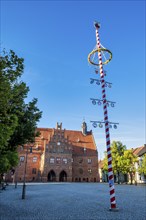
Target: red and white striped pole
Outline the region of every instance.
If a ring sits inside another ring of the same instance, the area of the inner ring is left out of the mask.
[[[109,125],[108,118],[107,103],[106,98],[105,85],[104,74],[102,62],[102,58],[101,51],[99,50],[98,51],[99,66],[100,72],[101,83],[102,91],[103,106],[104,116],[105,127],[106,139],[107,153],[108,163],[108,178],[110,190],[110,203],[111,205],[110,210],[113,211],[117,211],[118,209],[116,207],[115,191],[114,186],[114,178],[112,166],[112,160],[110,144],[110,140]],[[96,33],[97,49],[99,49],[100,49],[100,40],[98,30],[100,28],[100,24],[96,22],[95,23]]]

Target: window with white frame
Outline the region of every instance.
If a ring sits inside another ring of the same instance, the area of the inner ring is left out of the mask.
[[[25,158],[24,156],[20,156],[20,162],[24,162]]]
[[[63,164],[67,164],[67,158],[63,158]]]
[[[56,159],[56,164],[60,164],[61,163],[61,159],[62,158],[58,157]]]
[[[50,164],[54,164],[55,162],[55,161],[54,157],[51,157],[50,160]]]
[[[92,162],[91,158],[88,158],[88,164],[91,164]]]
[[[33,157],[33,162],[37,162],[37,157]]]

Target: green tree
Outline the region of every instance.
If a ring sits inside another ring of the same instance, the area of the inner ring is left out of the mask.
[[[142,163],[140,165],[138,170],[140,174],[142,174],[146,175],[146,154],[144,154],[144,156],[142,158]]]
[[[36,130],[37,123],[41,117],[41,113],[37,107],[37,99],[34,99],[26,105],[25,100],[29,91],[29,89],[24,82],[21,81],[21,77],[23,73],[24,67],[24,62],[23,58],[19,58],[11,49],[9,53],[3,52],[3,56],[0,57],[0,123],[0,162],[1,160],[0,172],[1,174],[8,171],[12,167],[17,165],[18,159],[17,149],[18,145],[23,145],[29,142],[33,142],[35,137],[35,136],[39,135]]]
[[[133,154],[133,151],[131,150],[126,150],[124,153],[123,157],[122,155],[122,160],[123,172],[124,174],[129,173],[131,182],[132,185],[133,177],[134,176],[136,171],[135,164],[137,161],[137,156]]]
[[[126,150],[126,146],[124,145],[120,142],[113,141],[111,145],[112,164],[112,166],[114,174],[117,174],[118,178],[118,185],[120,181],[120,173],[126,174],[129,173],[131,180],[131,184],[132,182],[132,176],[135,172],[135,165],[134,167],[136,160],[137,162],[137,157],[133,154],[132,150]],[[108,170],[107,154],[107,152],[103,161],[104,165],[103,166],[103,170],[107,172]]]
[[[23,59],[18,58],[14,53],[12,50],[8,55],[4,50],[3,56],[0,56],[0,150],[5,149],[5,148],[8,144],[8,142],[16,127],[18,123],[18,118],[16,114],[12,110],[16,108],[13,100],[14,100],[14,93],[16,86],[16,80],[20,77],[23,70]]]
[[[108,171],[108,163],[107,156],[107,152],[105,150],[104,154],[103,165],[103,171],[107,173]]]
[[[6,151],[8,152],[4,152],[6,153],[1,156],[3,157],[0,157],[0,168],[1,174],[2,174],[9,170],[13,167],[15,167],[18,163],[18,153],[15,151]]]
[[[117,173],[118,179],[118,185],[120,182],[120,172],[121,174],[123,170],[122,161],[122,157],[124,153],[125,149],[126,151],[126,146],[124,145],[120,142],[113,141],[111,147],[112,154],[112,158],[113,164],[112,162],[113,168],[113,170],[116,175]]]
[[[13,149],[14,149],[19,145],[23,145],[27,143],[33,143],[35,139],[35,137],[39,135],[39,134],[40,133],[36,132],[37,122],[40,118],[42,113],[39,110],[36,105],[37,103],[37,99],[33,99],[33,100],[24,106],[23,113],[22,115],[19,115],[18,122],[18,124],[14,132],[9,141],[9,147]]]
[[[123,155],[126,148],[127,147],[120,142],[113,141],[111,145],[111,149],[112,161],[112,166],[114,174],[117,174],[118,178],[118,185],[120,182],[120,174],[123,170],[122,161],[122,155]],[[103,167],[104,171],[106,171],[107,173],[108,169],[107,154],[108,153],[105,153],[105,157],[103,163],[104,164]]]

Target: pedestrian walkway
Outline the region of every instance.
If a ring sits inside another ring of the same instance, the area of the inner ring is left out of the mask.
[[[145,212],[145,200],[146,202],[145,193],[145,186],[125,185],[115,185],[117,205],[119,212],[110,212],[109,209],[110,205],[109,196],[109,191],[108,184],[100,183],[57,183],[35,184],[27,184],[26,191],[26,199],[24,200],[21,199],[22,193],[22,185],[18,185],[16,189],[14,185],[9,185],[5,191],[0,192],[0,212],[1,220],[68,220],[99,220],[97,219],[120,220],[145,220],[146,213]]]

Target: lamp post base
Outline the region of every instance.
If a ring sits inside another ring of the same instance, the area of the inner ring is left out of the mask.
[[[23,184],[22,193],[22,199],[25,199],[26,186],[27,185]]]
[[[116,212],[120,211],[119,210],[119,208],[109,208],[109,211]]]
[[[17,182],[15,182],[15,188],[17,188]]]

